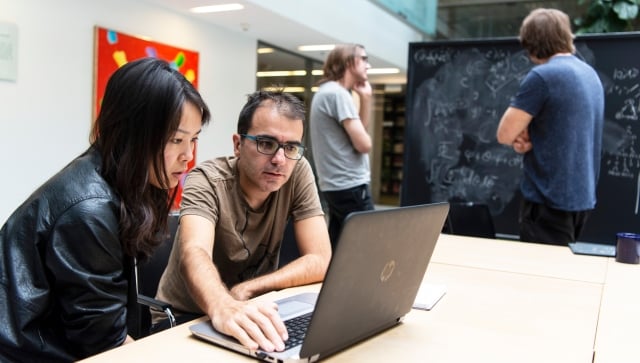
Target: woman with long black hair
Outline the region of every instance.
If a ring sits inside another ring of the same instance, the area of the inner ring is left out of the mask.
[[[107,84],[99,115],[92,129],[90,147],[34,192],[9,218],[0,231],[0,300],[3,306],[0,310],[0,361],[73,361],[107,350],[132,340],[128,327],[135,326],[136,296],[134,267],[136,259],[148,257],[161,242],[167,227],[167,217],[181,176],[186,170],[202,127],[210,121],[210,110],[192,84],[166,62],[158,59],[144,58],[124,65],[114,73]]]

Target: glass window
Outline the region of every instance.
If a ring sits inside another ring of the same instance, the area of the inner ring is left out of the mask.
[[[296,54],[262,42],[258,42],[258,67],[256,76],[257,82],[257,89],[261,90],[270,89],[282,89],[287,92],[295,95],[304,101],[307,106],[309,106],[311,97],[317,86],[318,81],[322,78],[322,62]]]

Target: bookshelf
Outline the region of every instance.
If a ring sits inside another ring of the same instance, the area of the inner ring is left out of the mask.
[[[382,143],[382,154],[380,184],[380,197],[386,204],[399,205],[403,172],[404,135],[405,121],[405,92],[389,93],[384,95],[383,112]]]

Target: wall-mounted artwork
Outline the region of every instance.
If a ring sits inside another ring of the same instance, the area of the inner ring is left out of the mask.
[[[94,90],[93,121],[98,114],[108,79],[118,68],[130,61],[145,57],[152,57],[166,60],[198,89],[198,66],[199,56],[198,52],[193,51],[152,41],[141,37],[130,35],[100,27],[95,27]],[[179,184],[178,196],[172,207],[173,210],[177,210],[181,199],[182,183]],[[196,163],[194,149],[194,157],[187,168],[190,170]]]

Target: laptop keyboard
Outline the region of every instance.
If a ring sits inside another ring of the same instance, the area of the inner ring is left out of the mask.
[[[284,322],[287,329],[288,334],[289,338],[285,343],[285,350],[289,349],[298,345],[302,344],[305,337],[308,326],[311,319],[312,314],[311,312],[306,314],[293,318]]]

